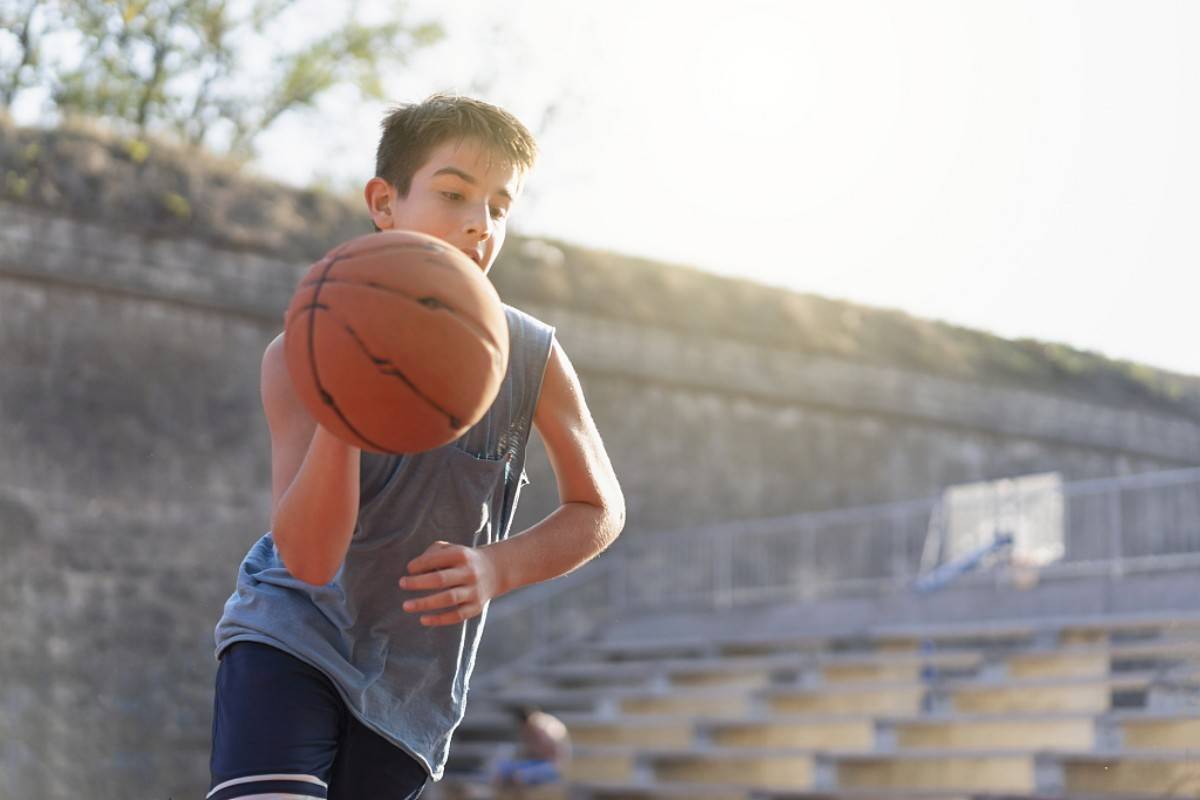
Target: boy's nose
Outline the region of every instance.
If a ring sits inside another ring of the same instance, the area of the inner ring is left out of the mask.
[[[481,214],[472,213],[468,216],[465,223],[465,233],[471,236],[475,236],[482,240],[488,238],[491,234],[492,228],[490,215],[485,212]]]

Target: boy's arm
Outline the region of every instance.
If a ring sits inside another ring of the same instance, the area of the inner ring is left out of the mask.
[[[262,363],[261,384],[262,401],[271,436],[272,494],[272,536],[284,564],[295,577],[312,584],[322,585],[331,581],[343,562],[355,524],[359,497],[360,450],[335,437],[315,422],[296,395],[286,366],[283,335],[268,344]]]
[[[616,476],[595,424],[588,410],[578,378],[566,354],[555,339],[547,366],[534,423],[544,443],[560,496],[560,507],[542,521],[516,536],[485,548],[496,560],[500,575],[501,593],[564,575],[583,565],[606,549],[622,530],[625,518],[624,498]]]
[[[451,625],[477,615],[486,601],[519,587],[551,579],[570,572],[594,558],[614,540],[623,528],[625,515],[624,498],[602,441],[585,403],[579,379],[556,339],[551,351],[533,421],[544,442],[559,490],[561,506],[539,523],[506,540],[477,549],[439,542],[409,564],[409,574],[399,582],[404,590],[442,590],[435,594],[406,601],[403,608],[411,612],[437,611],[421,617],[423,625]]]

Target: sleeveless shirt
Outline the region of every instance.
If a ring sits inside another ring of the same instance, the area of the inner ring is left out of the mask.
[[[524,469],[526,447],[555,329],[505,304],[510,337],[509,364],[496,399],[483,418],[454,443],[411,456],[362,453],[358,517],[343,564],[331,582],[317,587],[294,578],[283,564],[269,531],[250,548],[239,569],[236,586],[215,629],[216,655],[237,641],[254,641],[274,646],[308,663],[329,677],[355,718],[421,762],[435,780],[441,779],[452,734],[464,715],[468,686],[487,612],[456,626],[424,627],[420,615],[402,610],[403,601],[431,593],[400,590],[398,579],[407,573],[407,564],[439,539],[475,548],[507,538],[521,488],[528,482]]]

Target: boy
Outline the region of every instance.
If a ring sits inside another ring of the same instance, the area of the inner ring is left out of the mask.
[[[456,442],[419,455],[387,456],[363,453],[318,426],[296,398],[284,363],[282,334],[268,345],[262,363],[261,386],[272,449],[272,529],[251,548],[239,570],[237,586],[215,631],[218,655],[209,800],[311,798],[358,800],[418,797],[429,779],[440,779],[453,730],[462,719],[470,673],[489,601],[513,589],[565,574],[594,558],[616,538],[624,523],[624,499],[571,365],[549,326],[507,305],[511,360],[497,399],[482,420]],[[421,103],[398,107],[384,120],[375,176],[364,187],[368,209],[377,230],[410,229],[437,236],[466,253],[486,274],[503,245],[508,217],[537,151],[530,132],[507,112],[478,100],[437,94]],[[562,503],[551,515],[517,536],[507,534],[524,476],[525,449],[531,423],[543,437]]]

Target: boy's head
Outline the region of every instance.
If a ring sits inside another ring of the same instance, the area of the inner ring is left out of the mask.
[[[469,255],[487,273],[503,245],[508,214],[536,157],[536,144],[529,130],[511,114],[493,105],[470,98],[448,95],[435,95],[420,103],[399,105],[384,118],[376,161],[376,175],[365,186],[365,196],[374,224],[378,230],[403,229],[414,230],[442,238]]]

